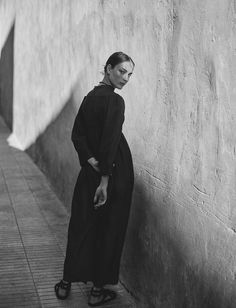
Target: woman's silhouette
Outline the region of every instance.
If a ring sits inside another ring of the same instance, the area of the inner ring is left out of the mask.
[[[79,157],[81,168],[74,190],[68,234],[68,239],[63,278],[60,282],[55,285],[55,291],[58,298],[63,299],[68,297],[72,282],[93,282],[88,304],[92,306],[98,306],[115,298],[116,295],[114,291],[104,288],[106,284],[118,284],[120,261],[130,210],[134,180],[132,157],[128,144],[122,132],[122,127],[124,120],[125,103],[122,97],[114,92],[115,88],[121,89],[129,80],[134,68],[134,62],[129,56],[121,52],[116,52],[109,57],[104,68],[105,74],[102,81],[84,97],[75,120],[72,132],[72,140]]]

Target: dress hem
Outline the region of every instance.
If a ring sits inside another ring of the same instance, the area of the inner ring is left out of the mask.
[[[73,283],[77,282],[78,283],[82,282],[82,283],[86,284],[88,283],[92,283],[90,282],[94,283],[94,281],[89,279],[88,280],[76,279],[64,279],[63,277],[63,280]],[[119,283],[119,279],[118,281],[111,281],[103,282],[102,285],[117,285]]]

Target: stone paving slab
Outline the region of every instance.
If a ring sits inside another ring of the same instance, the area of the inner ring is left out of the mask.
[[[56,298],[54,292],[54,284],[61,278],[66,246],[69,215],[65,208],[53,191],[44,175],[32,161],[26,153],[13,148],[9,147],[6,140],[10,132],[0,117],[0,241],[1,245],[0,254],[0,308],[30,307],[34,308],[51,307],[66,307],[87,308],[87,297],[91,284],[76,283],[72,284],[72,292],[67,300],[61,301]],[[134,300],[126,290],[120,285],[110,287],[117,291],[118,295],[116,300],[102,307],[125,308],[136,307]]]

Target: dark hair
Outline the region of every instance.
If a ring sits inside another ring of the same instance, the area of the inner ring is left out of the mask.
[[[107,66],[110,64],[112,67],[113,68],[118,64],[123,62],[130,61],[133,65],[134,67],[135,65],[135,64],[133,60],[126,54],[122,52],[116,52],[112,54],[108,59],[106,63],[104,69],[105,74],[106,72]]]

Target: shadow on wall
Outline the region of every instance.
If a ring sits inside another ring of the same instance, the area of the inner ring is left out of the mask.
[[[121,265],[121,281],[136,299],[138,303],[137,307],[144,308],[235,308],[236,300],[233,290],[229,290],[225,291],[222,287],[226,281],[216,273],[210,272],[204,273],[203,270],[186,261],[183,241],[177,231],[173,233],[174,228],[168,225],[168,214],[166,208],[169,204],[156,204],[155,209],[151,206],[150,198],[145,191],[141,182],[136,182],[135,186],[128,230]]]
[[[1,51],[0,66],[0,112],[9,128],[12,130],[13,120],[13,85],[14,63],[14,31],[15,25],[14,22],[9,33],[6,41]]]
[[[71,203],[73,190],[80,168],[79,162],[76,151],[74,149],[71,139],[71,133],[74,121],[77,111],[74,106],[76,106],[74,99],[73,92],[71,94],[57,118],[53,120],[43,133],[38,137],[34,144],[29,147],[26,151],[32,158],[42,171],[46,174],[56,193],[69,210]]]

